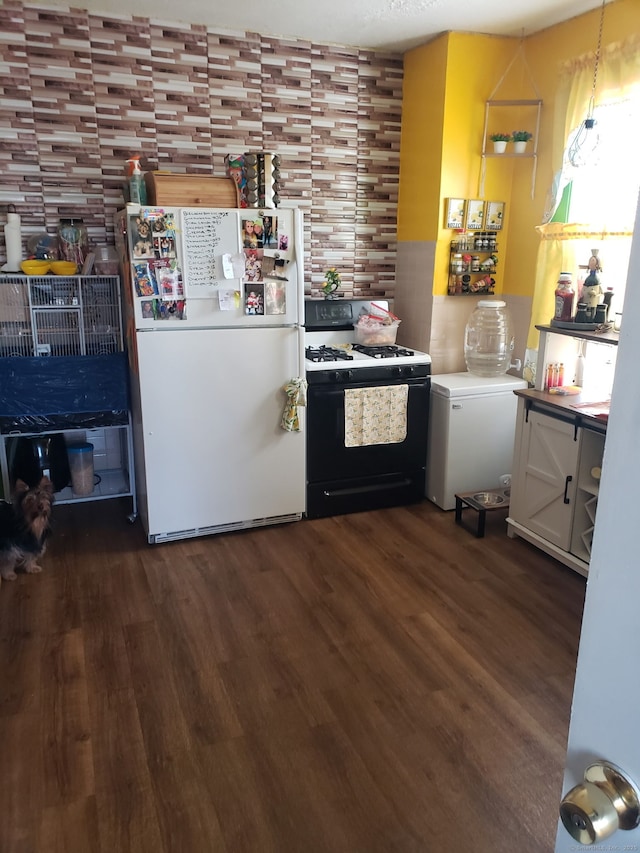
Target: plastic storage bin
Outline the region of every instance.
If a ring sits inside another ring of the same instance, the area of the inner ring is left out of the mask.
[[[93,445],[87,442],[81,442],[83,443],[71,444],[67,448],[73,493],[78,496],[85,496],[93,494],[94,485]]]
[[[395,344],[400,321],[394,321],[388,324],[371,321],[364,321],[360,320],[354,327],[356,343],[366,346],[372,346],[391,345]]]

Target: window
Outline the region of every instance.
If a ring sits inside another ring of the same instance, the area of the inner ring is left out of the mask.
[[[640,184],[640,160],[635,153],[634,141],[640,136],[640,98],[636,92],[635,96],[610,101],[594,108],[593,115],[596,121],[594,128],[586,132],[586,142],[581,150],[581,165],[577,168],[570,165],[566,152],[563,167],[564,178],[568,180],[560,203],[552,220],[584,226],[574,240],[575,257],[580,268],[586,265],[593,248],[599,248],[603,271],[603,286],[614,288],[615,309],[621,310],[626,282],[631,239],[628,235],[634,224]],[[584,129],[578,128],[570,134],[567,144],[567,152],[578,133],[585,135]]]

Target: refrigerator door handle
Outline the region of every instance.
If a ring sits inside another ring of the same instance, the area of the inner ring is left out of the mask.
[[[305,352],[305,336],[304,327],[299,324],[294,324],[298,331],[298,374],[300,378],[306,378],[305,359],[306,361]]]

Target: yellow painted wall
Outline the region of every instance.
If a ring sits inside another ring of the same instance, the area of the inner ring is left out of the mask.
[[[440,197],[441,169],[443,142],[444,101],[446,89],[446,74],[448,37],[444,35],[430,43],[428,51],[409,51],[404,58],[403,104],[398,215],[398,238],[403,241],[436,239],[438,226],[438,210],[434,200]]]
[[[478,198],[485,102],[489,99],[519,49],[519,39],[451,32],[406,53],[405,57],[398,221],[398,241],[437,241],[433,294],[446,294],[449,248],[452,232],[443,228],[445,199],[449,197]],[[531,79],[543,101],[539,139],[535,195],[531,198],[532,159],[487,159],[484,199],[506,202],[505,226],[500,237],[500,270],[496,280],[498,293],[529,296],[533,293],[536,259],[539,240],[535,227],[541,222],[552,177],[551,146],[555,94],[560,63],[595,49],[600,15],[600,8],[524,39],[523,50],[526,63],[519,58],[513,63],[494,99],[536,98]],[[603,44],[622,40],[638,30],[640,0],[616,0],[606,5]],[[492,119],[489,130],[534,129],[535,111],[528,106],[520,111],[509,108],[503,121]]]

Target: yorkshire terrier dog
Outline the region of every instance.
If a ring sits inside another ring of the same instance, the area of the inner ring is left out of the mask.
[[[35,487],[30,487],[23,481],[18,478],[13,492],[12,503],[0,502],[0,579],[12,580],[16,578],[16,568],[23,568],[26,573],[40,572],[41,568],[37,563],[38,558],[44,554],[48,537],[50,533],[50,519],[53,500],[53,485],[48,477],[43,477]]]

